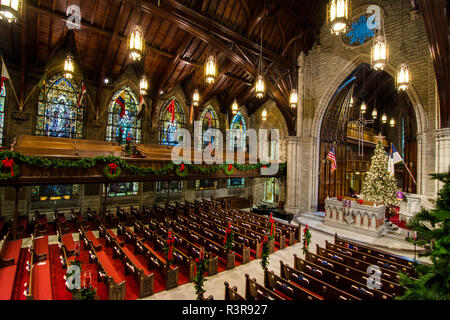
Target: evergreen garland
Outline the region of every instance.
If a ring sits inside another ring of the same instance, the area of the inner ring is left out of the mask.
[[[227,250],[232,250],[234,246],[234,235],[233,231],[229,231],[231,232],[227,235],[226,241],[224,245],[224,248]]]
[[[306,255],[306,251],[307,253],[309,251],[309,247],[311,242],[311,233],[308,226],[307,224],[303,231],[304,232],[303,239],[303,245],[302,250],[304,255]]]
[[[196,259],[196,273],[194,279],[194,284],[195,292],[197,295],[197,300],[202,300],[203,296],[206,291],[204,288],[204,283],[206,280],[204,276],[205,272],[206,274],[208,264],[208,260],[204,257],[200,258],[202,259]]]
[[[106,178],[113,180],[120,176],[121,172],[121,169],[118,165],[115,169],[115,172],[113,173],[111,173],[111,168],[109,164],[105,166],[103,170],[103,173]]]
[[[411,240],[417,244],[421,244],[426,243],[430,245],[432,251],[419,255],[429,257],[432,262],[430,266],[418,264],[414,267],[419,276],[417,279],[411,278],[400,272],[400,284],[406,288],[405,292],[402,296],[395,298],[401,300],[450,300],[450,172],[445,174],[436,174],[432,175],[433,178],[445,183],[439,193],[436,205],[436,209],[430,211],[423,209],[421,212],[417,213],[407,226],[416,231],[419,239]]]
[[[267,236],[266,238],[262,244],[261,255],[261,259],[260,264],[263,270],[265,270],[269,264],[269,242]]]

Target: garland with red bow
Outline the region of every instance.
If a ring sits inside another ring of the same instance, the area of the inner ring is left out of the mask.
[[[205,276],[204,276],[207,270],[208,262],[204,254],[203,248],[200,253],[200,258],[196,258],[195,260],[196,266],[195,270],[194,283],[195,292],[197,295],[197,300],[203,300],[203,296],[206,291],[204,288],[204,282],[206,281]]]
[[[302,250],[305,255],[309,248],[311,241],[311,233],[307,224],[306,226],[303,230],[303,246]]]
[[[273,217],[273,216],[272,212],[270,215],[270,219],[269,220],[271,224],[271,228],[270,235],[269,239],[272,240],[274,240],[275,234],[275,228],[274,223],[275,221]]]
[[[104,175],[106,178],[114,180],[115,179],[121,175],[121,168],[114,162],[110,163],[109,163],[104,167],[103,171]]]
[[[224,169],[224,173],[227,175],[231,175],[235,173],[235,166],[234,168],[233,164],[228,164]]]
[[[175,174],[179,177],[183,177],[187,176],[188,172],[188,170],[185,164],[183,163],[182,163],[177,167],[175,169]]]
[[[260,255],[261,259],[260,264],[263,270],[265,270],[269,264],[269,239],[267,235],[266,235],[260,249]]]
[[[20,175],[20,170],[19,166],[15,163],[13,158],[11,158],[6,157],[6,158],[1,160],[0,165],[0,180],[4,180],[16,177]]]
[[[167,253],[167,265],[169,266],[173,264],[173,257],[174,243],[174,239],[173,235],[171,231],[169,231],[167,240],[165,242],[165,246],[163,247],[163,251],[166,255]]]
[[[234,246],[233,241],[234,243],[234,234],[232,230],[231,229],[231,224],[229,221],[228,226],[226,229],[226,232],[223,243],[226,250],[232,250]]]

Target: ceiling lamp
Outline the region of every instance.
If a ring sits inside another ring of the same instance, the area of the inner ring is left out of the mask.
[[[383,114],[381,118],[382,123],[385,124],[387,123],[387,115],[385,114]]]
[[[128,48],[130,52],[130,56],[133,61],[139,60],[142,56],[144,52],[145,44],[143,34],[141,29],[137,24],[132,30],[128,37]]]
[[[68,79],[72,79],[74,71],[74,63],[71,55],[69,54],[68,54],[65,60],[64,65],[64,76]]]
[[[298,101],[298,95],[296,90],[294,88],[291,92],[289,101],[290,103],[291,108],[296,108]]]
[[[193,97],[193,104],[196,108],[199,104],[199,92],[196,88],[196,90],[194,90]]]
[[[146,76],[144,75],[143,75],[140,81],[140,91],[141,95],[146,95],[148,88],[148,81]]]
[[[376,70],[383,70],[387,62],[387,45],[385,36],[381,34],[374,39],[374,41],[371,58],[372,56],[372,67]]]
[[[372,112],[372,118],[375,119],[376,119],[378,115],[377,110],[375,107]]]
[[[363,101],[360,107],[360,110],[361,114],[365,114],[367,110],[367,104],[364,102]]]
[[[264,109],[262,112],[262,121],[266,121],[267,119],[267,111]]]
[[[256,97],[260,99],[264,97],[265,87],[265,85],[263,77],[260,73],[257,77],[257,80],[255,86]]]
[[[19,0],[1,0],[0,5],[0,20],[6,19],[9,23],[13,22],[16,22],[18,16],[19,6]]]
[[[390,121],[390,127],[395,127],[395,125],[396,123],[394,118],[393,117]]]
[[[237,112],[239,107],[236,99],[234,99],[234,100],[231,107],[232,113],[234,116]]]
[[[216,74],[216,66],[215,57],[213,54],[209,54],[206,60],[205,68],[205,72],[206,82],[209,84],[214,83]]]
[[[408,89],[410,82],[410,74],[408,66],[406,62],[406,55],[407,55],[405,42],[404,41],[404,33],[403,12],[403,0],[402,1],[402,44],[401,51],[402,59],[404,62],[398,67],[397,72],[396,86],[399,91],[404,91]]]
[[[348,19],[349,13],[349,0],[330,0],[328,6],[328,20],[330,27],[332,33],[338,35],[341,33],[345,33],[347,26]]]

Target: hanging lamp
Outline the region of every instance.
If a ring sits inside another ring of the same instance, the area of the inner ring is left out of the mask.
[[[264,97],[265,90],[265,86],[262,69],[262,61],[263,57],[262,48],[263,32],[262,23],[262,19],[260,24],[261,28],[260,33],[260,55],[258,67],[258,73],[256,78],[255,87],[255,91],[256,97],[260,99]]]
[[[215,57],[213,54],[209,54],[206,60],[205,67],[205,78],[207,83],[209,84],[214,83],[216,74],[216,64]]]
[[[349,0],[330,0],[328,4],[328,22],[330,26],[331,33],[338,35],[345,32],[347,28],[349,13]]]
[[[141,78],[140,83],[140,91],[141,95],[145,95],[147,94],[148,86],[148,80],[146,76],[144,74]]]
[[[128,37],[128,49],[130,53],[130,56],[133,61],[140,60],[143,55],[145,47],[145,43],[142,30],[141,29],[137,24],[136,26],[134,26]]]
[[[231,107],[232,113],[234,115],[236,114],[239,108],[238,104],[236,99],[234,99],[234,100]]]
[[[74,64],[73,59],[70,53],[69,54],[68,53],[64,62],[64,74],[65,78],[70,79],[74,78],[73,77],[74,69]]]
[[[407,53],[406,49],[406,45],[404,41],[404,31],[403,10],[403,0],[402,1],[402,44],[401,49],[402,61],[403,61],[399,66],[397,70],[397,73],[396,86],[399,91],[404,91],[408,89],[411,80],[409,68],[406,59]]]
[[[199,104],[199,91],[196,89],[195,88],[193,95],[193,104],[196,108]]]
[[[12,22],[16,22],[19,15],[19,8],[20,4],[21,4],[19,0],[1,0],[0,3],[0,20],[6,20],[10,23]]]

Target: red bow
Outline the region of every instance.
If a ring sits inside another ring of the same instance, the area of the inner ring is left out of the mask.
[[[225,244],[227,240],[228,235],[229,235],[231,231],[230,227],[231,229],[231,224],[232,223],[228,222],[228,228],[226,229],[226,233],[225,237],[223,241],[223,244]]]
[[[109,163],[108,165],[110,168],[110,174],[112,174],[112,171],[113,169],[115,174],[116,173],[117,165],[116,163]]]
[[[185,169],[185,165],[182,163],[180,166],[179,172],[180,171],[181,172]]]
[[[270,214],[271,231],[271,236],[274,236],[274,220],[272,214]]]
[[[232,171],[232,164],[229,164],[228,167],[228,171]]]
[[[127,137],[126,140],[127,142],[131,142],[131,137]]]
[[[266,165],[261,166],[265,169],[267,168]]]
[[[306,226],[304,230],[303,229],[304,233],[305,235],[307,230],[308,230],[308,226],[306,223]]]
[[[170,261],[172,260],[173,252],[173,247],[174,239],[170,230],[169,232],[167,241],[168,247],[169,245],[168,257],[168,261]]]
[[[2,163],[5,168],[8,168],[9,167],[11,171],[11,176],[15,176],[14,175],[13,169],[14,161],[15,160],[11,159],[5,158],[7,159],[2,160]]]
[[[204,257],[204,250],[202,249],[200,253],[200,259],[198,258],[195,259],[195,262],[197,263],[201,263],[203,261]],[[197,273],[197,264],[196,264],[195,265],[194,275],[198,274]]]

